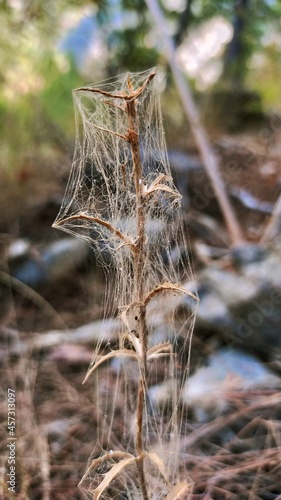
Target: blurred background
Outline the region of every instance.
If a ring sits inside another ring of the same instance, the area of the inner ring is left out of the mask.
[[[173,176],[182,195],[186,233],[190,238],[190,248],[200,300],[191,359],[191,381],[201,390],[190,392],[189,431],[193,437],[188,445],[190,476],[195,482],[193,498],[278,499],[281,493],[280,444],[280,407],[281,339],[281,248],[280,235],[281,191],[281,6],[279,0],[162,0],[159,4],[165,16],[167,32],[174,44],[176,61],[190,89],[213,153],[218,161],[225,191],[238,222],[242,236],[240,244],[234,246],[203,161],[173,79],[161,34],[157,31],[153,15],[144,0],[66,1],[0,0],[0,272],[1,398],[2,435],[5,440],[6,386],[16,387],[19,419],[17,498],[83,498],[77,487],[87,462],[95,436],[92,390],[81,385],[101,327],[98,322],[103,316],[104,276],[93,255],[83,243],[65,236],[51,227],[59,209],[70,171],[75,145],[75,119],[71,92],[75,88],[98,82],[125,72],[136,72],[157,66],[167,145]],[[10,498],[5,479],[7,452],[4,444],[1,450],[0,496]],[[218,404],[205,396],[210,379],[214,383]],[[205,468],[198,458],[203,455],[213,458]],[[105,335],[117,339],[114,322]],[[221,417],[226,419],[214,429],[209,422]],[[203,428],[203,441],[196,438],[198,429]],[[229,457],[222,462],[221,452]]]

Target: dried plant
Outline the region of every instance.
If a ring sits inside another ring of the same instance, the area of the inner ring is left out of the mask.
[[[110,280],[106,298],[106,317],[118,311],[123,327],[118,346],[107,345],[102,351],[102,337],[84,381],[94,374],[99,408],[99,438],[80,485],[87,498],[173,499],[187,496],[191,489],[180,453],[179,445],[184,428],[184,409],[181,403],[181,392],[187,376],[190,345],[198,297],[186,286],[192,282],[192,274],[184,239],[180,202],[181,197],[173,183],[168,162],[156,85],[155,70],[141,73],[126,75],[94,87],[80,88],[74,91],[77,133],[74,161],[62,205],[54,226],[79,237],[95,248],[107,271],[116,270]],[[168,393],[162,400],[153,396],[157,385],[165,380]],[[120,404],[125,415],[124,421],[120,422]]]

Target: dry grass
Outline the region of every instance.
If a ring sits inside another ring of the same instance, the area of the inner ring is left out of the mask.
[[[94,445],[98,438],[98,422],[101,416],[95,402],[92,384],[81,385],[87,363],[73,363],[67,367],[66,363],[50,361],[50,355],[45,354],[40,360],[31,358],[17,361],[2,357],[1,384],[2,388],[13,385],[16,389],[17,405],[17,498],[24,500],[31,499],[83,499],[77,485],[83,476],[85,464],[92,455]],[[281,482],[280,449],[280,393],[271,391],[249,392],[229,394],[230,405],[226,414],[219,416],[212,422],[200,424],[193,421],[192,415],[186,415],[181,444],[184,455],[185,466],[194,485],[190,499],[249,499],[262,500],[279,499]],[[124,431],[124,412],[126,391],[119,395],[116,411],[116,417],[112,427],[110,443],[114,450],[117,446],[122,451],[122,438]],[[6,437],[6,396],[2,393],[0,410],[1,416],[1,468],[2,472],[7,458]],[[101,369],[99,379],[105,391],[112,391],[116,374],[112,367],[110,379],[107,370]],[[6,477],[2,475],[1,497],[9,499],[15,497],[7,494]],[[108,443],[105,435],[104,443],[100,442],[101,448]]]

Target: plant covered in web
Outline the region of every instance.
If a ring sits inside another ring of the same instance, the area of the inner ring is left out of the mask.
[[[105,316],[119,315],[120,329],[118,346],[107,345],[102,349],[102,334],[86,378],[94,377],[97,390],[98,440],[80,485],[88,498],[132,498],[137,499],[176,498],[190,489],[184,470],[184,462],[181,451],[181,438],[185,425],[181,393],[187,378],[191,338],[196,310],[197,296],[188,288],[193,279],[185,242],[181,211],[181,197],[172,180],[165,142],[155,72],[151,71],[126,75],[96,85],[78,89],[73,92],[76,117],[76,145],[74,159],[63,202],[54,226],[81,238],[94,248],[105,269],[109,272]],[[162,386],[165,395],[161,397],[158,392]]]

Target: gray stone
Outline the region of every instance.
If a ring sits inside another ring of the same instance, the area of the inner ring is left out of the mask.
[[[281,254],[279,246],[265,252],[262,248],[261,253],[249,251],[247,259],[240,259],[240,269],[227,270],[218,267],[218,263],[207,267],[197,275],[200,302],[196,323],[197,327],[203,327],[219,333],[222,342],[261,354],[267,359],[268,347],[281,349],[281,336],[280,332],[281,318]],[[251,253],[252,258],[248,258]]]
[[[281,378],[274,374],[255,357],[235,349],[231,349],[223,348],[214,353],[209,357],[207,366],[201,366],[186,382],[183,393],[183,399],[184,403],[192,407],[198,419],[202,421],[208,420],[211,415],[225,411],[231,401],[231,393],[238,391],[262,389],[272,389],[281,387]]]

